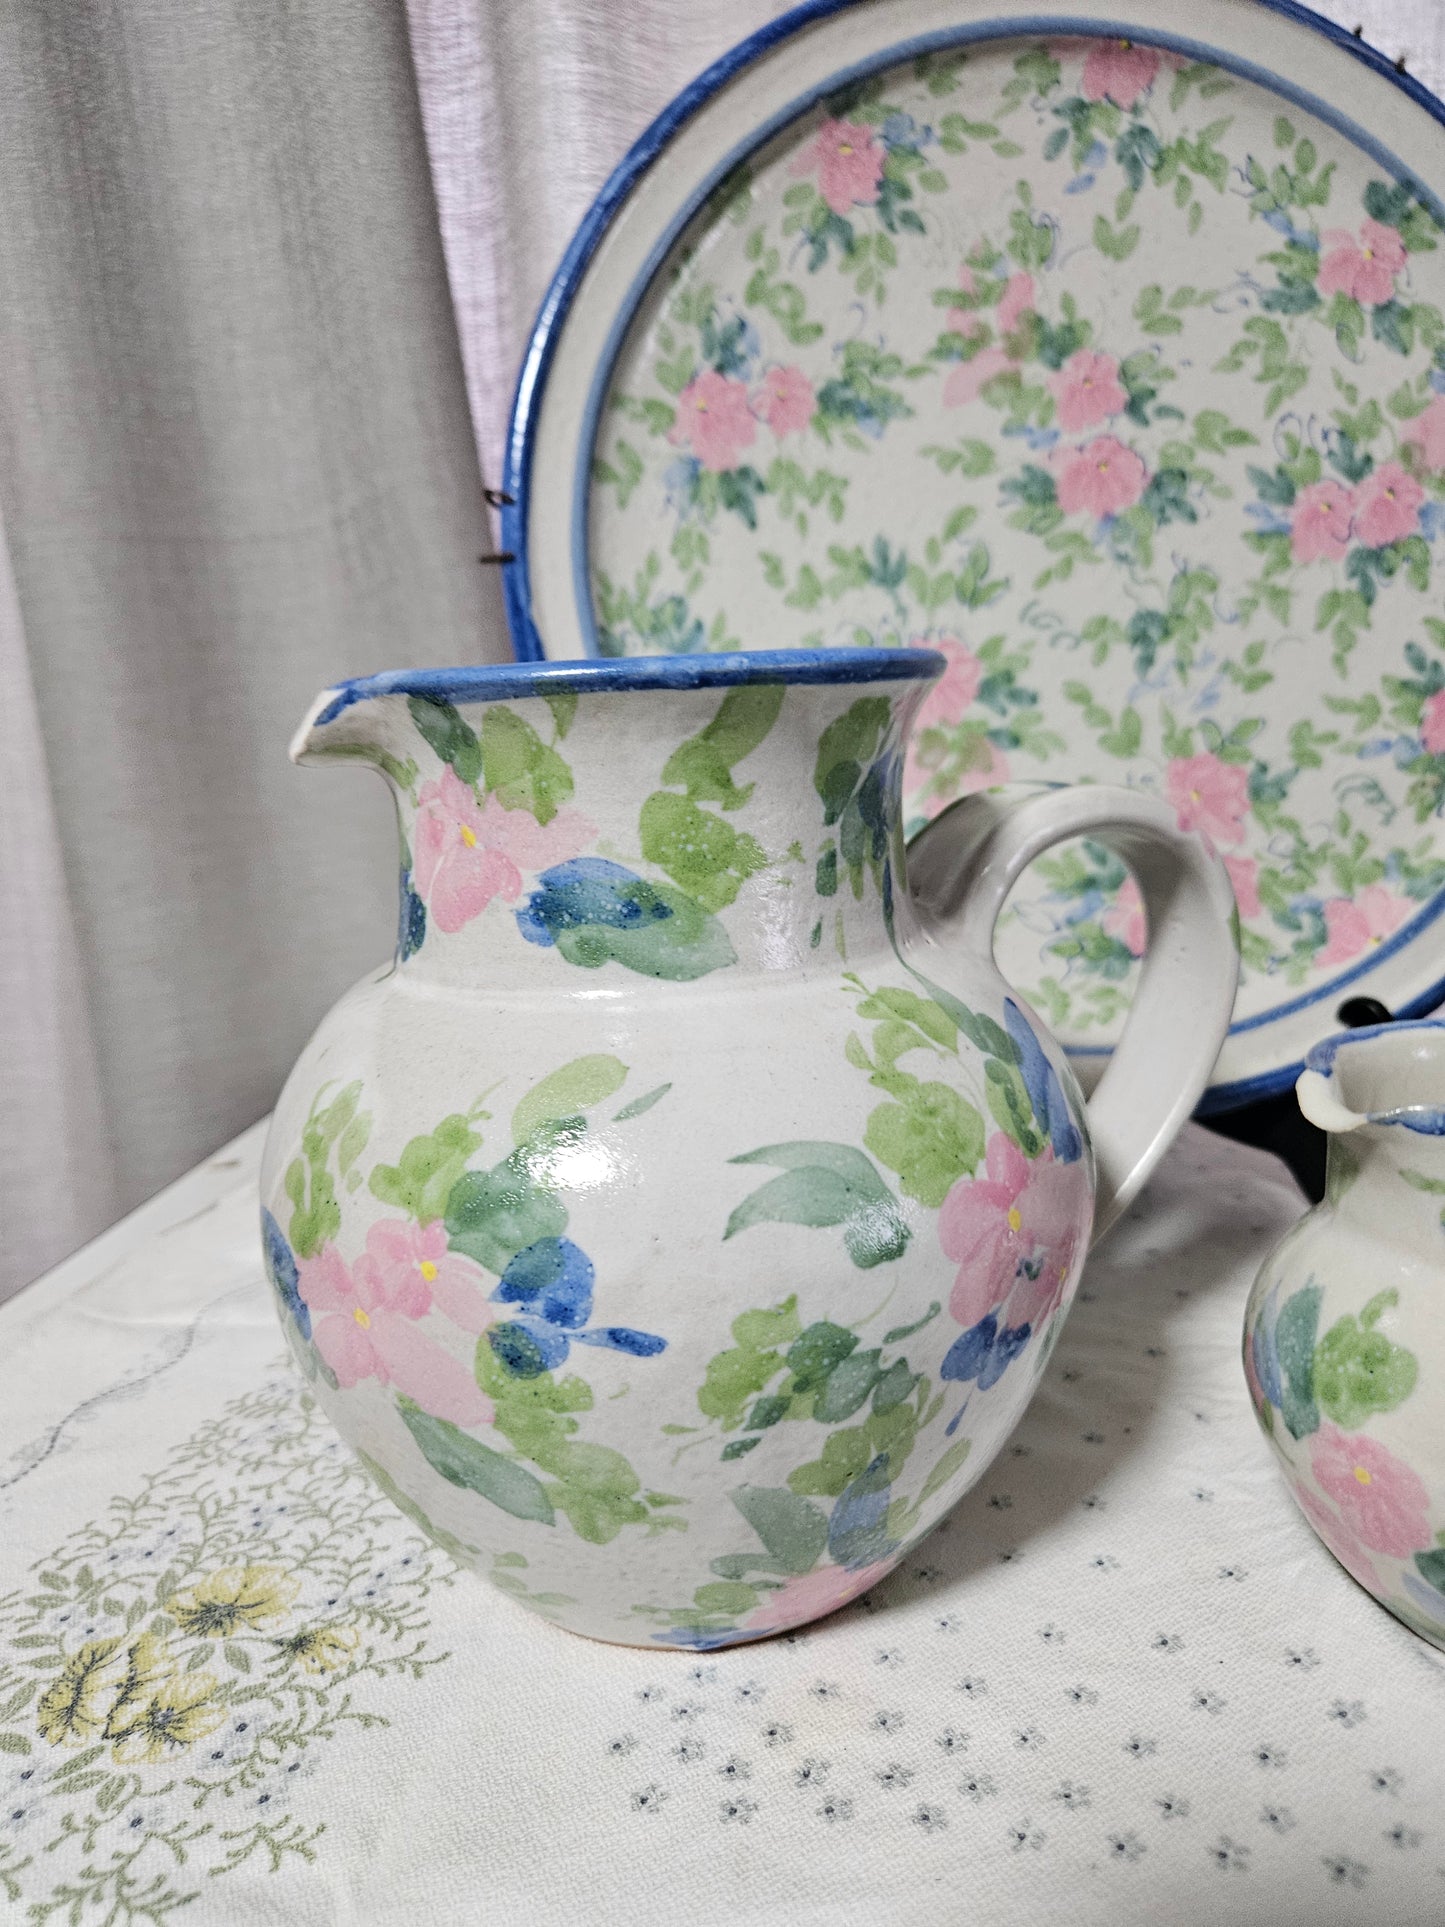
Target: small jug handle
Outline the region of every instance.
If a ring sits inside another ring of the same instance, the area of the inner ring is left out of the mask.
[[[914,838],[907,850],[908,887],[921,924],[921,948],[962,945],[971,962],[996,975],[993,932],[1010,891],[1025,868],[1050,847],[1069,838],[1091,835],[1127,862],[1138,883],[1147,914],[1148,948],[1125,1032],[1086,1106],[1097,1171],[1094,1239],[1104,1235],[1135,1196],[1203,1092],[1230,1024],[1239,968],[1233,892],[1222,862],[1198,837],[1177,828],[1172,812],[1154,797],[1120,787],[1077,785],[1023,797],[1002,792],[972,796],[946,810]]]

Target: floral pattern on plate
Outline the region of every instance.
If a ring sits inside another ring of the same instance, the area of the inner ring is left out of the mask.
[[[595,450],[588,537],[598,639],[604,654],[690,652],[750,646],[930,643],[951,665],[927,699],[908,753],[906,793],[915,826],[970,790],[1016,779],[1122,780],[1157,791],[1225,856],[1239,903],[1243,968],[1238,1015],[1249,1017],[1366,963],[1445,887],[1445,624],[1438,612],[1439,533],[1445,526],[1445,264],[1438,211],[1326,124],[1227,72],[1137,43],[1015,40],[926,58],[856,82],[749,156],[686,234],[641,306],[615,366]],[[1138,897],[1118,860],[1086,843],[1041,861],[1015,897],[1000,958],[1054,1028],[1078,1042],[1106,1042],[1119,1028],[1146,933]]]

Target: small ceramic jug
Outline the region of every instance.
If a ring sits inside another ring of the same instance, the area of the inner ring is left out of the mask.
[[[1259,1273],[1245,1315],[1244,1365],[1256,1411],[1304,1515],[1344,1568],[1397,1617],[1435,1644],[1445,1647],[1445,1022],[1404,1022],[1344,1033],[1313,1048],[1297,1086],[1301,1112],[1329,1135],[1326,1198],[1286,1235]]]
[[[403,856],[396,961],[353,989],[319,1026],[279,1100],[263,1165],[265,1252],[286,1334],[325,1411],[395,1502],[456,1556],[564,1626],[613,1641],[712,1647],[812,1620],[880,1579],[982,1473],[1024,1408],[1067,1309],[1090,1237],[1113,1221],[1195,1103],[1227,1027],[1236,976],[1229,887],[1219,862],[1153,798],[1101,787],[958,805],[905,853],[900,828],[901,745],[939,656],[860,649],[378,675],[324,693],[292,746],[298,761],[364,760],[384,772],[398,798]],[[1084,832],[1113,844],[1139,876],[1153,941],[1127,1037],[1086,1110],[1062,1053],[993,967],[993,928],[1013,880],[1041,850]]]

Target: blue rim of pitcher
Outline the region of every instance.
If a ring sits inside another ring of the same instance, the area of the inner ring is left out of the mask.
[[[1445,1031],[1445,1018],[1431,1019],[1407,1019],[1342,1031],[1315,1044],[1307,1054],[1303,1069],[1328,1079],[1333,1077],[1336,1060],[1340,1052],[1355,1044],[1365,1043],[1387,1035],[1426,1031]],[[1365,1123],[1396,1125],[1428,1136],[1445,1136],[1445,1107],[1418,1106],[1358,1114]]]
[[[334,684],[325,692],[330,699],[314,719],[312,727],[328,724],[356,702],[394,694],[419,697],[439,703],[473,700],[506,700],[555,692],[598,693],[650,690],[688,690],[778,682],[796,686],[934,679],[946,666],[942,655],[923,647],[892,650],[838,648],[732,652],[693,657],[676,656],[515,662],[450,668],[387,671]]]
[[[640,135],[602,187],[564,254],[536,314],[514,393],[504,454],[501,510],[503,599],[517,661],[546,660],[532,617],[528,554],[532,446],[539,407],[564,322],[595,253],[635,187],[677,134],[709,101],[761,57],[813,24],[870,4],[872,0],[806,0],[728,50],[683,89]],[[820,79],[748,135],[735,154],[731,152],[657,238],[613,326],[595,374],[579,439],[578,476],[571,506],[574,595],[587,631],[585,490],[602,391],[636,307],[668,252],[720,177],[770,135],[845,80],[931,50],[1036,32],[1126,38],[1139,34],[1138,23],[1041,10],[1036,14],[964,22],[875,51],[843,72]],[[1308,91],[1238,55],[1177,34],[1150,30],[1150,43],[1207,59],[1262,84],[1341,130],[1399,177],[1415,177],[1379,141]],[[1445,127],[1445,104],[1406,72],[1344,28],[1292,0],[1254,0],[1257,5],[1321,36],[1365,65]],[[1279,1074],[1271,1073],[1272,1088],[1284,1087]]]

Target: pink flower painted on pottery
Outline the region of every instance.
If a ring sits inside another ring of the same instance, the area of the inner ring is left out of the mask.
[[[495,896],[514,903],[522,889],[522,872],[543,869],[577,855],[596,835],[595,827],[577,812],[563,809],[544,827],[526,809],[507,810],[494,795],[479,805],[474,791],[447,765],[437,779],[422,786],[413,838],[413,882],[433,922],[443,932],[454,933],[482,912]]]
[[[1101,926],[1105,932],[1121,941],[1135,958],[1144,955],[1147,939],[1147,923],[1143,901],[1136,880],[1130,875],[1120,887],[1112,903],[1101,918]]]
[[[1088,1227],[1087,1181],[1081,1160],[1068,1164],[1055,1163],[1050,1149],[1031,1163],[1007,1134],[996,1130],[987,1146],[984,1176],[957,1180],[944,1199],[937,1224],[943,1253],[960,1267],[950,1300],[950,1315],[967,1330],[1007,1299],[1010,1323],[1034,1322],[1059,1300]]]
[[[1243,838],[1249,806],[1247,773],[1242,766],[1225,763],[1212,753],[1202,752],[1192,757],[1173,760],[1166,771],[1165,795],[1182,830],[1196,832],[1211,846],[1237,843]]]
[[[1300,564],[1322,559],[1334,561],[1341,559],[1347,551],[1354,508],[1354,497],[1348,488],[1335,480],[1322,480],[1306,487],[1298,493],[1293,508],[1290,536],[1292,560]]]
[[[1317,1484],[1338,1509],[1349,1531],[1372,1551],[1404,1559],[1431,1543],[1427,1489],[1413,1469],[1376,1440],[1363,1434],[1347,1435],[1326,1422],[1312,1438],[1311,1465]]]
[[[1101,436],[1063,455],[1056,464],[1056,494],[1059,507],[1068,515],[1082,510],[1100,518],[1118,513],[1140,501],[1148,476],[1141,456],[1112,436]]]
[[[1034,310],[1035,288],[1032,276],[1023,272],[1016,272],[1010,278],[999,301],[995,318],[999,336],[1007,336],[1014,332],[1024,314]]]
[[[1422,713],[1421,736],[1422,746],[1428,754],[1436,755],[1445,752],[1445,688],[1426,699]]]
[[[867,125],[832,119],[823,122],[813,140],[798,153],[790,171],[799,177],[816,172],[822,197],[834,214],[845,215],[855,205],[876,203],[885,155],[874,128]]]
[[[1414,533],[1418,527],[1420,507],[1426,497],[1422,485],[1397,462],[1388,462],[1376,469],[1359,484],[1355,497],[1354,529],[1359,539],[1371,548],[1378,548]]]
[[[1098,101],[1108,98],[1121,108],[1130,109],[1142,93],[1150,87],[1157,76],[1161,62],[1158,51],[1128,41],[1105,40],[1093,42],[1083,68],[1081,91],[1087,100]]]
[[[1049,384],[1055,399],[1059,424],[1065,432],[1072,433],[1097,425],[1126,407],[1128,398],[1118,379],[1118,364],[1112,356],[1080,348],[1050,380]]]
[[[1297,1485],[1294,1489],[1299,1504],[1324,1544],[1356,1581],[1373,1594],[1381,1592],[1381,1581],[1364,1547],[1334,1511],[1305,1486]]]
[[[737,467],[742,451],[755,442],[757,429],[746,384],[708,368],[689,382],[679,395],[676,416],[667,438],[673,445],[687,447],[706,470],[720,473]]]
[[[1261,914],[1261,903],[1258,890],[1258,862],[1255,858],[1227,855],[1223,859],[1234,894],[1239,915],[1243,918],[1253,918]]]
[[[816,400],[812,383],[800,368],[791,365],[770,368],[764,376],[754,402],[755,411],[779,437],[806,429],[815,414]]]
[[[961,406],[976,400],[985,384],[994,377],[1011,369],[1016,365],[1002,347],[995,345],[983,348],[970,359],[953,364],[943,386],[942,400],[945,407]]]
[[[830,1565],[787,1580],[781,1587],[769,1594],[742,1624],[747,1630],[769,1633],[804,1624],[835,1611],[870,1588],[892,1570],[893,1560],[881,1560],[855,1570]]]
[[[1445,466],[1445,396],[1438,396],[1409,424],[1403,439],[1419,449],[1424,466],[1431,471]]]
[[[407,1219],[381,1220],[368,1231],[366,1252],[353,1263],[352,1272],[359,1286],[376,1301],[389,1303],[411,1316],[420,1316],[433,1306],[465,1331],[477,1336],[494,1321],[487,1297],[485,1275],[474,1262],[451,1251],[444,1226],[438,1219],[422,1227]]]
[[[1364,887],[1353,899],[1344,897],[1328,900],[1323,907],[1328,942],[1317,954],[1316,963],[1321,966],[1344,964],[1380,945],[1404,924],[1414,912],[1416,904],[1379,883]]]
[[[1390,300],[1395,292],[1394,277],[1405,266],[1406,252],[1398,230],[1371,219],[1364,220],[1358,238],[1343,230],[1331,230],[1323,236],[1327,248],[1319,267],[1317,283],[1320,294],[1342,293],[1365,305],[1376,305]]]
[[[299,1261],[299,1292],[313,1315],[313,1336],[317,1349],[344,1389],[369,1379],[391,1386],[430,1414],[466,1427],[491,1422],[494,1410],[465,1365],[418,1329],[417,1321],[432,1307],[431,1289],[418,1268],[392,1263],[395,1253],[373,1252],[374,1226],[365,1257],[349,1270],[336,1248],[326,1244],[316,1258]]]

